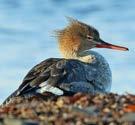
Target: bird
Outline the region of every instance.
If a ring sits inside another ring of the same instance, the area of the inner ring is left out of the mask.
[[[49,58],[41,62],[35,66],[27,73],[18,89],[13,92],[3,103],[4,104],[10,102],[13,98],[18,97],[31,97],[35,95],[39,95],[48,96],[44,94],[46,93],[51,94],[58,96],[65,95],[72,95],[78,92],[91,94],[102,93],[106,93],[110,92],[112,81],[112,75],[110,67],[108,63],[104,57],[100,54],[95,51],[91,50],[93,48],[106,48],[118,50],[126,51],[129,49],[128,48],[111,44],[104,41],[100,38],[100,35],[98,30],[92,26],[82,22],[76,19],[70,18],[69,19],[69,24],[64,28],[55,32],[58,41],[59,49],[63,57],[61,58]]]

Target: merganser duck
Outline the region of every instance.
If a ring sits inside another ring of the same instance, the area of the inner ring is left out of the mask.
[[[22,96],[27,97],[39,94],[43,95],[46,93],[50,93],[58,96],[66,94],[71,95],[78,92],[95,94],[96,93],[105,93],[110,91],[112,80],[112,76],[110,68],[108,63],[103,56],[102,56],[98,53],[89,49],[96,48],[106,48],[126,51],[129,48],[113,45],[103,41],[100,37],[99,33],[95,28],[91,26],[74,19],[70,18],[70,22],[68,26],[62,30],[57,31],[56,33],[58,40],[59,48],[63,56],[63,58],[50,58],[43,61],[37,65],[32,68],[25,77],[22,83],[17,90],[6,99],[3,104],[7,102],[13,98],[18,96]]]

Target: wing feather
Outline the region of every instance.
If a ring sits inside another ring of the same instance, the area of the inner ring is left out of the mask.
[[[22,84],[19,86],[18,91],[18,95],[20,95],[33,90],[38,87],[41,83],[47,80],[50,76],[50,69],[52,68],[49,68],[53,65],[54,65],[59,61],[61,60],[57,58],[50,58],[48,59],[44,61],[43,61],[37,65],[32,68],[24,78]]]

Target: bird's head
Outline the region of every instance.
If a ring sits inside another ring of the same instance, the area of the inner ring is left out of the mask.
[[[73,58],[79,55],[79,53],[80,53],[89,49],[96,48],[107,48],[112,49],[121,50],[125,51],[129,49],[128,48],[120,46],[114,45],[108,43],[103,41],[100,37],[100,35],[98,31],[93,27],[91,26],[74,19],[70,18],[69,21],[70,22],[68,26],[62,30],[57,31],[57,33],[59,44],[60,49],[62,53],[65,58]]]

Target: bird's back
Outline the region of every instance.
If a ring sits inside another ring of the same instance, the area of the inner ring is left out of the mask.
[[[102,88],[105,92],[109,92],[111,88],[112,80],[112,75],[109,64],[108,63],[104,57],[98,53],[94,51],[89,51],[89,53],[90,55],[95,57],[95,60],[91,63],[89,65],[85,65],[85,67],[87,79],[91,79],[90,80],[94,79],[96,86],[97,84],[100,88],[101,85],[101,90]]]
[[[97,61],[93,63],[88,64],[74,59],[68,59],[50,58],[40,63],[32,68],[25,77],[22,83],[17,90],[6,99],[5,103],[13,98],[13,97],[18,96],[36,95],[36,93],[41,92],[51,92],[51,90],[53,94],[64,94],[65,92],[71,94],[71,92],[74,93],[77,91],[89,93],[92,91],[99,92],[107,92],[111,84],[111,75],[108,63],[105,61],[103,57],[95,52],[91,52],[91,54],[98,56]],[[69,88],[67,87],[71,87],[71,89]]]

